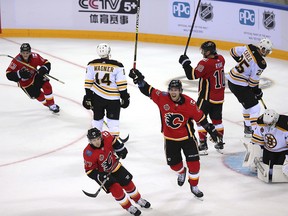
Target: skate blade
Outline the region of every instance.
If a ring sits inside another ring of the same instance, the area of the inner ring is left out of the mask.
[[[199,154],[201,156],[207,156],[208,155],[208,151],[206,150],[202,150],[204,151],[200,151]]]
[[[225,154],[224,153],[223,149],[216,149],[217,152],[221,154]]]
[[[198,197],[194,195],[194,198],[200,201],[204,201],[203,197]]]

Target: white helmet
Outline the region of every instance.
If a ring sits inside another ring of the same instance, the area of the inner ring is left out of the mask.
[[[110,53],[111,49],[109,45],[105,43],[102,43],[98,45],[97,48],[97,54],[102,58],[110,58]]]
[[[279,118],[279,114],[275,111],[271,109],[266,109],[263,115],[263,121],[265,124],[270,126],[275,125],[275,124],[278,120]]]
[[[261,39],[258,45],[258,48],[259,46],[261,52],[263,55],[264,56],[265,56],[272,53],[272,47],[273,45],[270,39],[266,38],[262,38],[264,39]]]

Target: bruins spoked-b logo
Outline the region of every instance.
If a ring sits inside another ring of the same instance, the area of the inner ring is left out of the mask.
[[[276,24],[275,19],[275,15],[273,11],[272,12],[268,11],[264,11],[263,16],[263,24],[265,28],[269,30],[274,29]]]
[[[167,126],[171,128],[176,129],[180,127],[184,120],[184,118],[181,114],[177,113],[166,113],[164,119],[165,117],[165,122]]]
[[[214,15],[213,14],[213,7],[210,2],[208,5],[207,3],[201,3],[200,6],[199,10],[200,9],[199,15],[201,19],[205,21],[209,21],[212,20]]]

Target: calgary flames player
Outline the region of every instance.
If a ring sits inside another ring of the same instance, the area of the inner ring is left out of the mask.
[[[199,79],[197,104],[200,109],[204,112],[206,116],[210,115],[209,116],[212,122],[219,133],[223,136],[224,132],[224,127],[222,123],[222,112],[224,100],[225,83],[225,79],[224,70],[225,60],[223,56],[217,53],[216,44],[212,41],[207,41],[202,44],[200,48],[203,58],[194,69],[191,65],[190,66],[191,62],[187,55],[181,55],[179,59],[179,63],[183,66],[186,76],[190,80]],[[199,150],[204,152],[204,154],[207,154],[206,150],[208,149],[207,140],[207,132],[201,125],[197,125],[198,127],[199,140],[200,144],[199,146]],[[225,147],[222,145],[216,145],[215,148],[219,150]]]
[[[213,124],[209,123],[205,115],[198,107],[193,99],[182,93],[182,84],[180,80],[173,80],[169,83],[168,92],[163,92],[150,86],[144,79],[144,76],[136,69],[131,69],[129,75],[138,86],[141,92],[152,99],[154,103],[158,106],[161,115],[162,131],[165,141],[166,160],[171,169],[178,173],[178,185],[181,186],[184,184],[186,175],[186,168],[183,164],[181,153],[182,149],[185,156],[188,169],[189,181],[191,191],[195,196],[199,198],[203,197],[203,193],[199,190],[198,186],[200,166],[199,155],[197,145],[197,141],[194,134],[193,120],[204,128],[208,132],[215,143],[218,144],[222,141],[222,136],[218,133]]]
[[[44,75],[49,74],[51,68],[51,64],[48,60],[43,58],[37,53],[31,51],[31,47],[29,43],[23,43],[20,48],[20,52],[11,62],[9,66],[6,71],[6,77],[11,81],[17,82],[19,87],[32,99],[36,99],[44,105],[48,107],[53,113],[58,113],[60,110],[59,106],[55,104],[51,85],[48,78]]]
[[[125,159],[128,152],[126,148],[116,137],[112,135],[107,131],[101,131],[96,128],[93,128],[88,130],[87,136],[89,141],[89,143],[83,152],[86,173],[90,178],[95,180],[101,186],[105,180],[106,181],[103,186],[103,189],[107,194],[111,192],[112,195],[119,204],[130,213],[135,216],[139,216],[141,212],[138,208],[132,205],[129,198],[139,205],[144,208],[148,208],[151,206],[149,202],[141,197],[141,196],[132,180],[133,176],[118,160],[114,152],[116,153],[119,158]]]

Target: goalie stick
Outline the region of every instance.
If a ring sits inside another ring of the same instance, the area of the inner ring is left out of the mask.
[[[0,54],[0,56],[3,56],[11,58],[24,65],[37,72],[38,74],[39,72],[37,69],[30,65],[11,56],[9,55],[4,54]],[[51,78],[63,84],[65,84],[64,82],[48,74],[43,75],[50,78]]]
[[[96,198],[100,192],[102,188],[103,188],[105,184],[109,179],[109,177],[114,169],[115,169],[119,162],[120,158],[117,158],[116,162],[110,172],[108,172],[107,176],[100,186],[98,190],[94,193],[89,193],[83,190],[82,191],[85,195],[92,198]]]

